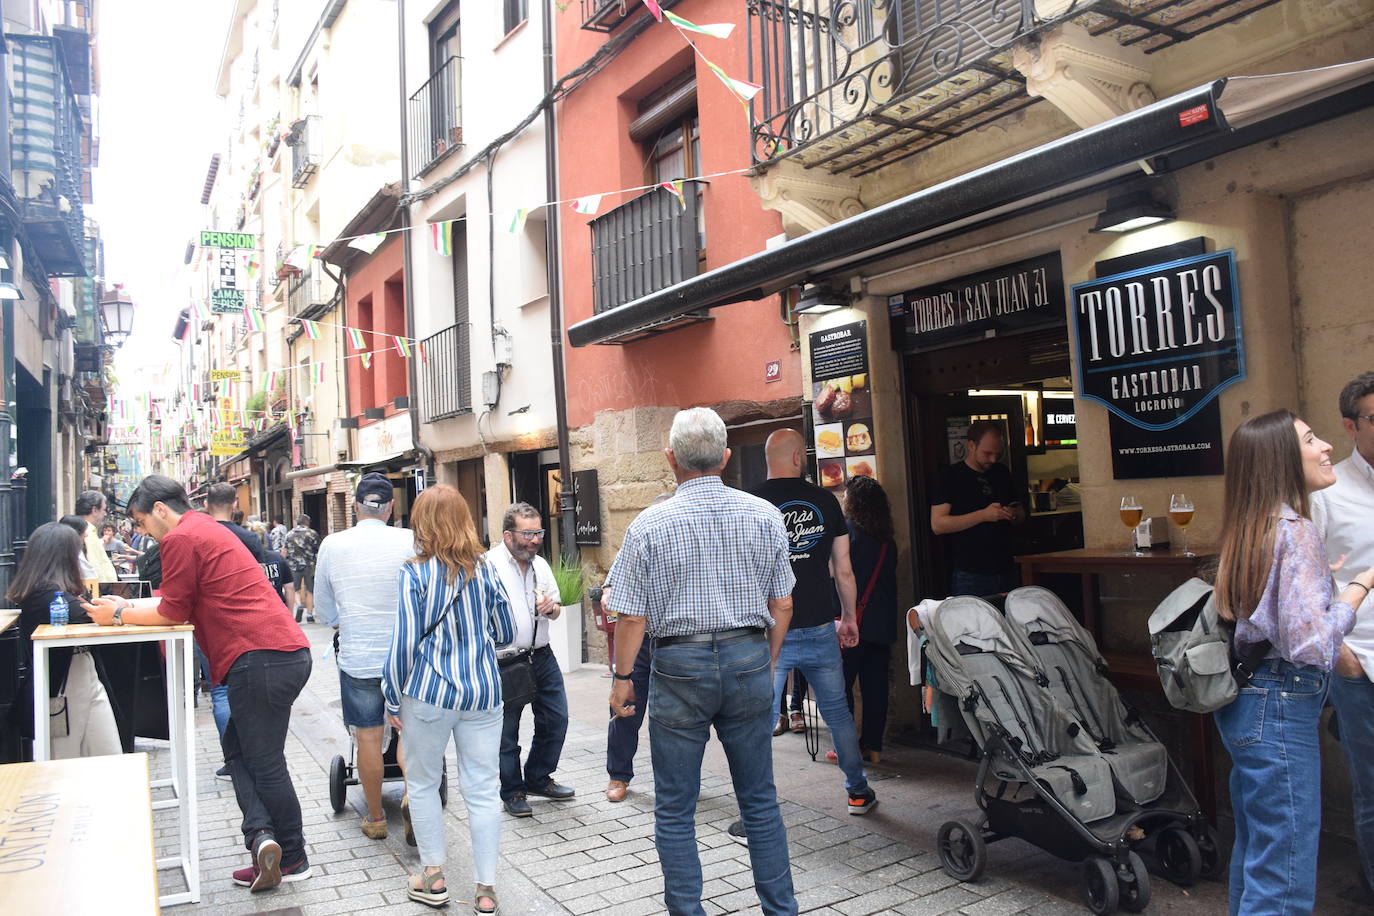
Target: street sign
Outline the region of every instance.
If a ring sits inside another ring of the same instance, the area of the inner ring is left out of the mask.
[[[232,249],[251,249],[256,250],[258,246],[256,236],[249,233],[221,232],[210,230],[203,230],[200,234],[200,247]]]
[[[210,381],[217,381],[224,380],[233,381],[238,381],[240,377],[240,370],[210,370]]]
[[[242,312],[245,307],[245,290],[226,288],[220,288],[211,291],[211,311],[215,313]]]

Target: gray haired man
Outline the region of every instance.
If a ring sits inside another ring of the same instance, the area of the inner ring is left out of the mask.
[[[664,879],[666,908],[672,914],[702,915],[703,875],[695,837],[695,815],[704,749],[713,726],[725,750],[742,819],[747,832],[755,886],[764,914],[795,914],[798,910],[789,864],[786,834],[777,802],[771,751],[774,699],[771,672],[791,619],[794,578],[782,516],[776,508],[760,498],[726,487],[719,477],[730,457],[723,420],[708,408],[679,411],[672,424],[666,458],[679,484],[672,499],[643,511],[630,525],[608,578],[612,610],[618,613],[612,714],[631,717],[640,701],[629,678],[644,635],[655,639],[649,684],[653,701],[648,713],[656,797],[656,844]]]

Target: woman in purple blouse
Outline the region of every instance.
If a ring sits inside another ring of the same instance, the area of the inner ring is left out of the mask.
[[[1329,445],[1316,437],[1307,424],[1285,409],[1247,420],[1232,436],[1228,450],[1216,599],[1219,615],[1235,623],[1235,651],[1242,657],[1267,640],[1271,647],[1236,700],[1215,713],[1216,724],[1233,764],[1230,786],[1236,833],[1230,869],[1230,914],[1305,914],[1313,911],[1320,818],[1320,758],[1317,723],[1326,697],[1330,672],[1355,619],[1355,609],[1374,583],[1374,569],[1362,571],[1340,595],[1335,594],[1323,542],[1308,514],[1309,494],[1334,484]]]

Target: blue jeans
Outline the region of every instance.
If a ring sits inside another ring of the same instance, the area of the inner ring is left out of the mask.
[[[1232,915],[1310,914],[1314,907],[1320,819],[1320,755],[1318,725],[1328,690],[1328,674],[1317,668],[1272,658],[1263,663],[1236,700],[1213,714],[1223,742],[1232,759],[1230,790],[1236,834],[1230,866],[1229,910]]]
[[[787,671],[795,669],[802,673],[810,687],[820,714],[830,731],[839,765],[845,776],[845,787],[851,795],[860,795],[869,789],[863,768],[857,731],[846,698],[843,665],[835,624],[826,623],[819,626],[790,631],[784,639],[774,673],[774,707],[781,703]]]
[[[607,745],[607,770],[609,778],[627,783],[631,782],[634,774],[633,759],[637,751],[639,733],[647,708],[649,674],[652,657],[652,640],[645,638],[637,655],[631,673],[631,681],[636,700],[634,716],[612,718],[608,724]]]
[[[523,767],[520,760],[519,731],[524,706],[505,706],[500,749],[501,799],[507,800],[530,789],[541,789],[550,782],[559,762],[568,724],[568,706],[562,673],[553,651],[546,646],[534,650],[532,659],[536,693],[532,702],[534,721],[534,734],[529,754]]]
[[[1352,782],[1352,795],[1355,832],[1362,866],[1366,879],[1374,886],[1374,685],[1367,677],[1345,677],[1332,675],[1330,695],[1338,720],[1341,740]]]
[[[972,595],[978,597],[1004,593],[1021,585],[1019,571],[1014,569],[995,573],[978,573],[955,569],[952,573],[950,596]]]
[[[230,718],[230,711],[227,686],[222,684],[211,686],[210,693],[212,708],[212,713],[220,740],[223,741],[224,734]],[[204,680],[208,683],[210,679],[210,668],[208,658],[197,643],[196,650],[199,669]]]
[[[656,796],[655,838],[665,885],[664,901],[670,914],[703,915],[701,898],[703,879],[695,832],[695,815],[699,794],[703,752],[713,726],[725,751],[741,816],[746,831],[755,886],[764,914],[797,914],[786,835],[776,795],[771,748],[775,704],[770,685],[770,649],[761,635],[722,642],[686,643],[655,647],[649,686],[649,725]]]
[[[402,695],[402,739],[411,816],[422,866],[443,866],[446,860],[444,813],[437,793],[444,770],[444,754],[451,738],[456,746],[460,788],[467,808],[475,884],[496,885],[499,849],[501,807],[496,785],[503,713],[501,707],[475,711],[448,710]]]

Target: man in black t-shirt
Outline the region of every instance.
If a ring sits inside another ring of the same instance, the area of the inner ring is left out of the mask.
[[[1023,522],[1025,517],[1009,469],[999,462],[1005,444],[1001,428],[991,421],[979,420],[968,426],[965,459],[944,469],[931,496],[931,527],[935,534],[946,535],[950,564],[952,569],[950,594],[983,596],[1005,592],[1021,584],[1011,551],[1011,525]]]
[[[753,493],[779,508],[789,538],[791,565],[797,580],[793,590],[793,617],[774,669],[774,706],[779,705],[788,671],[800,670],[812,688],[819,711],[830,730],[840,768],[845,774],[849,814],[864,815],[878,803],[864,773],[856,728],[846,702],[840,648],[857,645],[858,631],[855,615],[857,588],[850,562],[848,529],[838,501],[831,493],[800,478],[805,458],[805,440],[794,430],[779,430],[770,436],[765,447],[769,479]],[[832,594],[838,590],[842,612],[838,627],[833,617]]]

